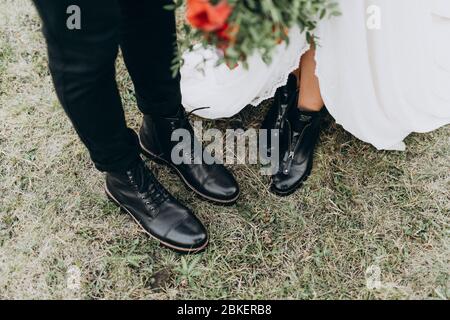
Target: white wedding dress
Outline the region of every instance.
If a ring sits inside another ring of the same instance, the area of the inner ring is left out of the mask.
[[[323,97],[328,110],[338,123],[358,138],[373,145],[379,149],[405,150],[404,138],[413,132],[428,132],[450,123],[450,0],[338,0],[342,16],[322,21],[315,33],[318,37],[317,59],[317,72]],[[182,69],[182,84],[183,102],[187,110],[203,107],[210,107],[196,112],[200,116],[213,119],[233,116],[249,104],[256,106],[264,100],[273,96],[277,88],[285,84],[289,73],[298,67],[300,58],[309,48],[304,35],[293,28],[289,45],[283,44],[277,49],[271,64],[266,66],[256,54],[249,61],[249,70],[240,66],[232,71],[226,65],[216,66],[217,54],[214,50],[199,49],[185,55],[185,64]],[[378,18],[380,25],[371,25]]]

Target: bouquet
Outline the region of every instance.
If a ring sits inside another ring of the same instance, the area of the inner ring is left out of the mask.
[[[339,14],[337,3],[333,0],[175,0],[171,8],[184,10],[185,18],[181,26],[183,35],[179,41],[177,58],[174,62],[174,68],[178,70],[182,63],[182,52],[194,50],[194,45],[206,47],[215,47],[223,53],[220,62],[226,62],[231,68],[241,62],[245,65],[248,57],[255,53],[259,53],[265,62],[270,63],[272,51],[281,43],[289,41],[288,32],[293,26],[298,26],[303,33],[304,31],[311,42],[318,20]]]

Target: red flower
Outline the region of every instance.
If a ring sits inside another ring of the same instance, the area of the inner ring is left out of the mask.
[[[224,28],[229,17],[232,11],[231,7],[226,0],[222,0],[219,4],[215,5],[211,4],[208,0],[188,0],[187,5],[187,19],[192,26],[196,28],[207,32],[216,31]]]
[[[225,23],[221,28],[216,31],[217,36],[221,39],[226,41],[230,41],[234,38],[232,34],[229,26],[228,23]]]

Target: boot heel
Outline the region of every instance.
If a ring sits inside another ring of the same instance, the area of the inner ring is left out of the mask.
[[[158,164],[163,165],[170,166],[170,164],[165,160],[160,157],[155,155],[150,152],[144,147],[142,143],[140,143],[141,154],[145,155],[144,156]]]
[[[107,189],[106,185],[104,188],[104,190],[105,194],[108,200],[118,207],[123,211],[123,208],[122,207],[117,201],[109,192]]]

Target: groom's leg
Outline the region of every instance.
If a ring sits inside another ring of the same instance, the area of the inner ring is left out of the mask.
[[[185,253],[195,253],[205,248],[208,243],[207,231],[200,221],[192,212],[182,205],[163,188],[139,157],[137,138],[126,126],[120,99],[116,85],[114,64],[118,50],[119,36],[120,11],[116,0],[34,0],[44,21],[45,32],[48,43],[51,70],[58,95],[67,113],[72,120],[81,138],[87,146],[98,168],[107,172],[105,190],[108,196],[114,203],[133,216],[146,233],[150,234],[164,245],[172,249]],[[81,10],[81,30],[68,30],[66,24],[66,11],[69,5],[77,5]]]
[[[81,139],[87,147],[97,168],[102,171],[118,171],[127,169],[133,162],[137,160],[139,155],[135,136],[126,126],[122,105],[115,81],[115,62],[119,44],[120,22],[120,10],[116,0],[33,0],[42,18],[44,25],[44,33],[48,44],[49,64],[58,97]],[[79,17],[80,29],[76,27],[72,29],[68,27],[67,21],[72,22]],[[75,10],[79,8],[80,17],[75,16],[78,12],[67,9],[73,5],[77,6]]]
[[[176,35],[175,16],[174,12],[164,9],[165,5],[172,3],[172,0],[119,0],[122,16],[121,48],[124,55],[124,59],[134,84],[139,107],[144,114],[164,116],[170,116],[176,114],[181,104],[180,78],[172,76],[171,67],[175,52]]]

